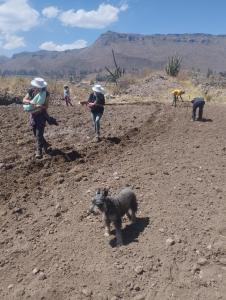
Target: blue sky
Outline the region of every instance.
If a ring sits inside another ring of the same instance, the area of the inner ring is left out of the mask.
[[[90,45],[98,38],[100,34],[109,30],[118,32],[147,34],[188,33],[197,33],[226,34],[226,0],[220,0],[127,0],[70,0],[58,1],[50,0],[46,1],[36,0],[0,0],[0,55],[5,55],[10,56],[15,53],[26,51],[36,51],[41,49],[61,51],[69,49],[83,48]]]

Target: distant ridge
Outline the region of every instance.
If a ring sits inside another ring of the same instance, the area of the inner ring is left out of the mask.
[[[206,72],[209,67],[214,71],[226,71],[226,35],[215,35],[198,33],[192,34],[162,34],[146,35],[131,33],[120,33],[108,31],[100,36],[91,46],[77,50],[69,50],[61,52],[51,51],[23,52],[12,56],[12,58],[0,57],[0,69],[3,74],[37,75],[48,76],[61,76],[78,74],[85,74],[93,72],[98,72],[105,69],[105,66],[111,67],[113,64],[111,50],[114,49],[116,57],[118,63],[127,70],[141,69],[146,68],[159,69],[164,68],[168,57],[176,53],[183,57],[183,68],[191,70],[193,68]]]

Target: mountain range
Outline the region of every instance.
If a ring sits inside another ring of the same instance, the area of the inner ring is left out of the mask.
[[[198,33],[194,34],[161,34],[149,35],[135,34],[119,33],[108,31],[100,36],[93,44],[88,47],[81,49],[63,51],[63,52],[41,50],[36,52],[24,52],[14,55],[10,58],[0,56],[0,69],[2,74],[13,74],[38,76],[54,76],[83,75],[94,72],[100,72],[104,70],[106,66],[112,68],[114,65],[112,53],[113,48],[115,55],[118,65],[128,71],[147,68],[156,69],[163,69],[169,57],[176,54],[182,57],[182,67],[189,70],[194,69],[199,69],[205,72],[209,69],[218,72],[226,72],[226,35],[214,35]]]

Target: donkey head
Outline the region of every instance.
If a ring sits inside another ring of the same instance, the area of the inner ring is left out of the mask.
[[[104,204],[108,195],[108,189],[98,189],[96,192],[95,196],[92,201],[92,203],[93,207],[97,206],[102,212],[104,208]]]

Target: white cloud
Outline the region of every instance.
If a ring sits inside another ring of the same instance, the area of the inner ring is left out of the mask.
[[[27,31],[29,30],[38,24],[39,13],[28,5],[27,0],[8,0],[1,4],[0,5],[0,32],[3,33],[14,33],[18,31]]]
[[[3,44],[3,48],[9,50],[21,47],[24,47],[25,45],[24,39],[23,37],[19,37],[14,35],[9,35],[11,36],[6,36],[5,39],[5,43]]]
[[[53,6],[51,6],[44,8],[42,11],[42,13],[45,17],[50,18],[54,18],[58,16],[59,12],[60,12],[58,8]]]
[[[117,21],[118,20],[118,16],[121,11],[125,11],[128,7],[128,6],[129,5],[125,4],[120,7],[116,7],[109,4],[101,4],[98,8],[97,10],[86,11],[82,9],[76,10],[78,11],[72,10],[73,9],[60,13],[59,18],[64,25],[73,27],[90,28],[95,28],[100,29],[105,27]]]
[[[78,40],[70,44],[66,44],[58,45],[51,41],[42,43],[39,47],[39,48],[43,50],[54,51],[63,51],[67,50],[78,49],[83,48],[87,46],[87,42],[84,40]]]
[[[15,35],[15,33],[23,31],[27,31],[29,30],[38,24],[39,14],[37,11],[30,7],[27,0],[6,0],[0,3],[0,34],[3,40],[3,47],[6,49],[14,49],[20,47],[25,46],[24,39]]]
[[[125,3],[121,5],[120,10],[121,11],[126,11],[128,8],[129,7],[127,3]]]

